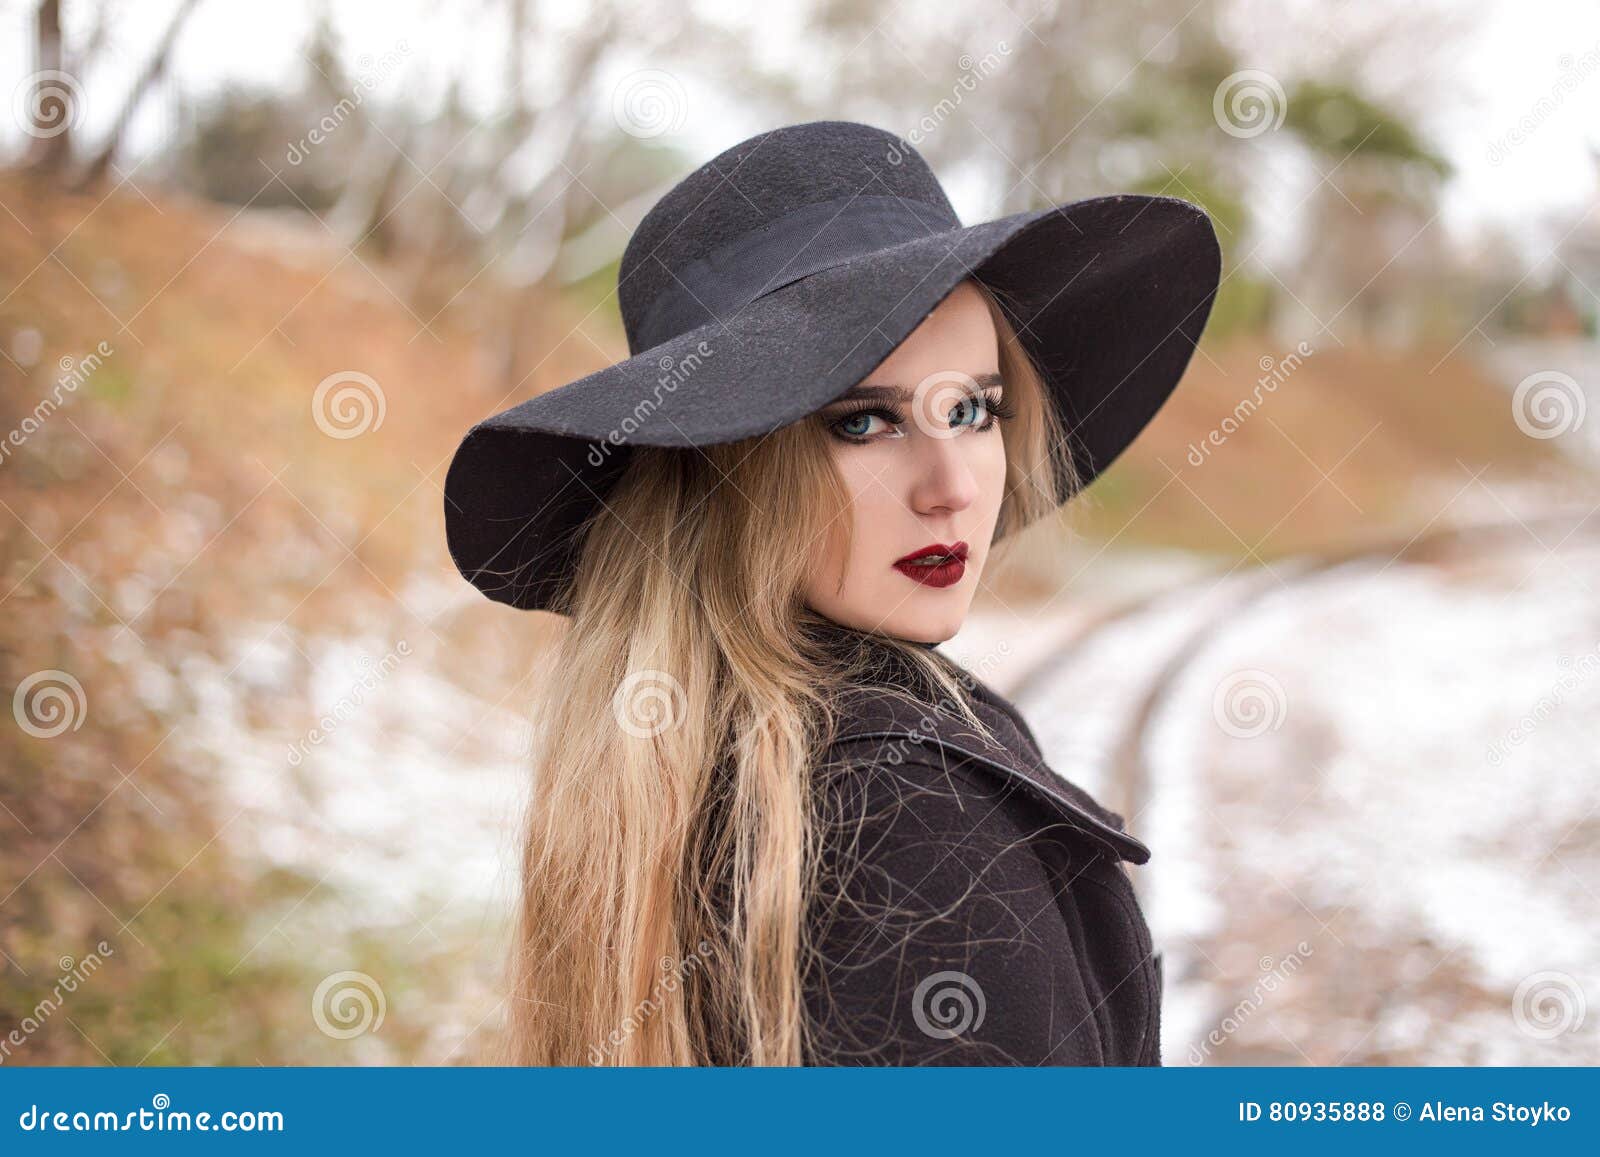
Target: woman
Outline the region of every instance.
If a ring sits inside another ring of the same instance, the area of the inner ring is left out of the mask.
[[[531,1064],[1159,1064],[1159,968],[1123,862],[1149,856],[1117,816],[1049,770],[1017,710],[933,648],[960,629],[995,543],[1054,511],[1131,442],[1179,381],[1217,289],[1219,251],[1205,213],[1173,198],[1110,196],[963,227],[922,157],[889,133],[853,122],[816,122],[765,132],[720,154],[667,193],[641,222],[622,257],[618,290],[631,358],[479,422],[461,442],[445,482],[447,533],[454,562],[491,599],[571,617],[544,686],[513,953],[508,1061]]]

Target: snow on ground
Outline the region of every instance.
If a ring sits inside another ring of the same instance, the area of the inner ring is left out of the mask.
[[[170,740],[218,762],[228,841],[266,869],[296,870],[309,882],[299,904],[261,913],[254,954],[288,954],[334,972],[349,969],[371,972],[388,995],[392,1013],[413,1017],[428,1033],[423,1059],[431,1063],[455,1063],[499,1005],[505,929],[515,894],[516,850],[528,725],[512,708],[480,701],[440,674],[436,640],[408,617],[413,629],[343,638],[293,637],[285,627],[268,625],[239,637],[235,651],[218,662],[198,654],[185,662],[184,679],[202,695],[202,706]],[[309,668],[310,693],[302,704],[291,676]]]
[[[186,729],[186,738],[223,759],[226,781],[261,852],[276,865],[302,868],[368,898],[376,922],[397,921],[455,897],[480,897],[496,885],[507,864],[508,838],[517,805],[518,757],[526,723],[477,700],[437,674],[427,661],[427,638],[404,640],[383,637],[289,640],[283,627],[270,634],[241,642],[239,653],[258,663],[263,655],[297,646],[311,669],[311,713],[293,720],[296,728],[255,724],[245,716],[250,700],[266,689],[222,665],[204,671],[197,662],[188,674],[207,694],[207,706]]]
[[[1262,576],[1237,572],[1206,590],[1203,583],[1108,627],[1028,686],[1019,701],[1053,766],[1128,817],[1130,829],[1152,846],[1152,861],[1136,872],[1167,977],[1165,1063],[1556,1064],[1600,1061],[1600,1017],[1586,1007],[1600,996],[1600,606],[1594,587],[1600,549],[1574,538],[1553,555],[1534,547],[1446,567],[1354,566],[1278,586],[1237,610],[1228,601]],[[1177,674],[1150,725],[1148,798],[1134,801],[1109,774],[1110,755],[1148,683],[1190,631],[1208,624],[1219,629]],[[1059,622],[1033,627],[1061,638]]]

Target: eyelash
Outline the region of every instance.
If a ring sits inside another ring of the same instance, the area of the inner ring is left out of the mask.
[[[841,432],[840,427],[854,418],[863,415],[879,416],[896,425],[904,424],[905,413],[897,407],[880,405],[875,403],[861,403],[834,416],[829,423],[830,430],[841,440],[855,444],[868,444],[876,440],[876,436],[851,435]],[[981,400],[988,417],[984,423],[971,428],[980,432],[994,428],[999,422],[1008,420],[1016,416],[1016,406],[997,391],[985,391],[981,394],[971,396],[972,401]]]

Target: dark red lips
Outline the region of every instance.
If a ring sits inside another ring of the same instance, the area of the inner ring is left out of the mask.
[[[897,570],[919,583],[938,588],[948,587],[960,581],[964,574],[968,548],[964,540],[950,544],[935,543],[904,556],[893,564]]]

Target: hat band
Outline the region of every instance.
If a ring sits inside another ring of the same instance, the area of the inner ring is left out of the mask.
[[[719,246],[675,273],[673,281],[654,300],[639,325],[632,353],[648,349],[710,321],[729,318],[759,298],[797,280],[887,247],[961,227],[958,218],[940,206],[893,196],[857,195],[808,204]]]

